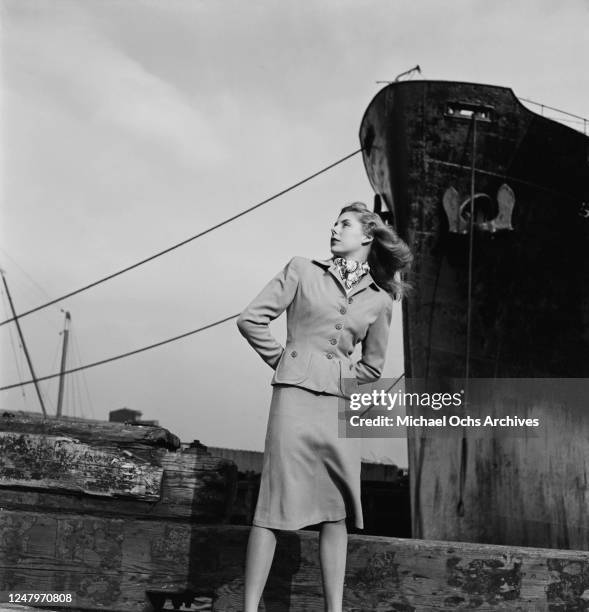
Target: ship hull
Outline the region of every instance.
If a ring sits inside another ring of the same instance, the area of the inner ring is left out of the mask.
[[[407,241],[416,258],[410,277],[415,289],[403,303],[403,337],[406,380],[434,381],[450,379],[469,381],[498,379],[549,379],[549,389],[565,378],[567,403],[557,399],[539,406],[537,392],[520,395],[499,407],[493,397],[478,412],[493,415],[500,409],[524,418],[541,415],[543,435],[504,436],[500,432],[476,441],[466,427],[453,437],[429,435],[419,428],[408,428],[413,537],[584,549],[589,546],[586,441],[589,437],[589,412],[572,390],[589,376],[589,137],[526,109],[509,88],[467,83],[420,81],[395,82],[379,92],[367,108],[360,129],[365,166],[374,191],[385,204],[400,235]]]

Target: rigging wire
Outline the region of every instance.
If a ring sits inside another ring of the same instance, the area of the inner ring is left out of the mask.
[[[53,398],[54,397],[53,393],[55,392],[55,385],[51,385],[51,383],[47,383],[47,385],[44,385],[42,389],[44,403],[46,404],[48,411],[52,411],[56,415],[56,404]],[[51,367],[51,371],[54,370],[58,361],[60,349],[60,344],[57,340],[55,347],[54,354]]]
[[[12,328],[9,328],[9,336],[10,342],[14,357],[14,361],[16,365],[18,379],[22,381],[24,378],[21,368],[21,362],[19,359],[19,355],[22,360],[22,355],[18,352],[14,342],[13,332]],[[30,409],[28,399],[24,385],[21,389],[21,396],[26,410]],[[7,314],[9,310],[7,303],[7,298],[3,288],[0,291],[3,297],[3,305]],[[20,342],[19,343],[19,348],[22,348]]]
[[[471,125],[472,143],[470,188],[469,221],[468,274],[467,316],[465,371],[464,405],[468,410],[469,394],[470,360],[472,333],[471,329],[472,307],[473,272],[474,264],[473,260],[474,250],[474,213],[475,185],[476,180],[475,169],[476,165],[477,123],[476,113],[473,113]],[[463,517],[465,512],[464,503],[464,493],[466,485],[466,478],[468,451],[468,444],[465,427],[463,424],[461,430],[460,463],[458,500],[456,510],[458,516]]]
[[[549,119],[559,122],[563,122],[579,124],[583,124],[583,132],[586,136],[589,122],[588,118],[554,107],[526,98],[520,97],[518,96],[519,100],[524,101],[537,106],[541,108],[541,115]],[[575,120],[568,120],[561,117],[550,117],[544,115],[545,108],[573,118]]]
[[[2,246],[0,249],[4,254],[30,283],[39,293],[43,295],[43,299],[51,300],[51,298],[47,291],[8,253]],[[27,294],[27,298],[34,296],[31,288],[21,281],[17,276],[15,276],[11,278],[11,283],[15,282],[19,285],[22,292]],[[53,327],[58,330],[60,329],[58,324],[48,316],[44,316],[45,320]],[[61,307],[55,306],[56,310],[62,312]]]
[[[87,377],[85,371],[82,371],[82,379],[85,390],[91,417],[95,418],[94,408],[89,390],[88,382]],[[70,340],[73,340],[74,351],[77,357],[77,363],[81,364],[83,363],[80,349],[79,344],[77,338],[77,333],[74,333],[73,325],[70,329]]]
[[[83,383],[86,393],[91,414],[94,415],[94,410],[89,392],[87,380],[85,373],[83,373],[81,382],[77,380],[73,381],[73,390],[69,380],[70,392],[76,395],[78,404],[82,407],[82,391],[81,384]],[[4,254],[19,270],[39,292],[43,294],[46,299],[52,300],[48,293],[41,284],[36,281],[2,246],[0,249]],[[46,400],[55,415],[57,412],[56,405],[53,399],[53,393],[57,388],[49,382],[46,389]],[[72,353],[77,364],[82,365],[81,354],[73,328],[70,331],[70,340],[75,342]],[[17,359],[17,354],[14,344],[12,328],[9,328],[10,338],[14,354],[17,367],[19,380],[23,380],[24,377],[21,371],[21,364]],[[59,355],[61,343],[57,342],[50,371],[55,371],[56,365]],[[59,328],[55,322],[48,317],[44,317],[48,322],[58,330],[58,335],[62,335],[64,331]],[[68,392],[66,395],[64,405],[71,404]],[[65,313],[64,309],[56,306],[56,309],[61,313]],[[22,396],[26,397],[25,387],[22,387]],[[29,408],[27,400],[24,402],[27,409]],[[26,286],[22,283],[22,290]],[[1,294],[5,295],[3,289]],[[75,404],[74,406],[74,416],[75,414]]]
[[[62,409],[62,415],[76,416],[72,412],[71,408],[73,391],[73,377],[67,377],[65,383],[64,395],[64,399]]]
[[[56,405],[52,398],[53,398],[53,393],[55,390],[55,386],[48,383],[45,388],[44,399],[46,400],[53,412],[53,414],[56,414]],[[52,365],[50,371],[54,371],[58,360],[60,349],[60,345],[59,340],[56,344]]]
[[[28,273],[24,269],[2,246],[0,249],[15,265],[31,282],[34,285],[40,290],[40,292],[44,294],[47,299],[51,299],[49,295],[45,289]]]
[[[554,107],[526,98],[518,96],[520,100],[539,106],[543,109],[547,109],[555,111],[585,122],[589,121],[589,119],[585,117]]]
[[[9,267],[10,273],[10,280],[11,290],[15,297],[16,302],[29,304],[36,302],[40,299],[46,299],[43,297],[39,298],[39,293],[36,286],[31,286],[28,281],[19,277],[19,273]],[[40,314],[47,326],[59,332],[59,324],[56,322],[52,311],[46,311]],[[8,318],[13,316],[9,308]],[[3,270],[7,271],[7,266],[1,266]]]
[[[84,408],[82,398],[82,387],[80,378],[79,374],[71,377],[73,380],[74,389],[72,399],[73,397],[73,416],[77,416],[78,412],[81,418],[87,418]],[[77,358],[75,351],[72,350],[74,364],[82,365],[80,361]],[[70,330],[70,344],[71,342],[71,328]],[[82,375],[84,372],[82,369]]]
[[[82,405],[81,401],[80,384],[79,376],[72,377],[73,381],[74,388],[73,397],[73,416],[77,416],[79,411],[80,418],[85,418],[85,414]]]
[[[117,360],[152,349],[200,332],[218,325],[234,318],[238,317],[240,313],[237,313],[196,329],[190,331],[144,347],[88,364],[73,368],[64,371],[64,375],[84,370]],[[0,391],[11,389],[34,383],[33,379],[0,387]],[[36,378],[37,381],[48,380],[60,376],[60,372]]]
[[[356,155],[364,149],[361,146],[360,148],[277,193],[229,218],[224,220],[193,236],[186,239],[116,272],[106,276],[80,288],[56,298],[27,311],[20,313],[13,317],[0,322],[1,326],[26,316],[96,286],[142,265],[172,251],[228,223],[281,196],[307,182]]]

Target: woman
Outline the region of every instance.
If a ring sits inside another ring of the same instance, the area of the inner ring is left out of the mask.
[[[271,382],[273,389],[265,443],[264,459],[259,494],[248,543],[245,576],[244,612],[256,612],[275,552],[276,539],[275,530],[294,530],[320,523],[320,559],[326,608],[330,612],[341,612],[347,548],[346,517],[353,514],[356,528],[363,529],[363,520],[360,493],[360,438],[338,437],[338,403],[358,389],[358,385],[379,379],[383,371],[394,299],[401,299],[408,287],[399,274],[413,261],[410,250],[397,234],[363,203],[356,202],[342,208],[332,231],[330,260],[318,260],[295,256],[262,290],[237,318],[240,333],[275,371]],[[268,324],[285,310],[287,314],[287,339],[284,348],[271,334]],[[355,344],[362,342],[362,357],[355,363],[351,357]]]

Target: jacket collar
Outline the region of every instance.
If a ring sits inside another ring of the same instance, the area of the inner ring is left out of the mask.
[[[311,259],[312,262],[328,270],[335,278],[343,289],[346,290],[342,280],[338,272],[336,264],[335,266],[334,257],[327,259],[316,259],[318,258]],[[349,295],[356,293],[359,289],[363,289],[367,286],[370,286],[377,291],[382,291],[370,273],[369,270],[358,282],[356,286],[351,291]]]

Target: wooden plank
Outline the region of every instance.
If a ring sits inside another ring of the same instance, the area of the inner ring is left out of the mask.
[[[32,412],[3,410],[0,414],[0,431],[50,435],[72,437],[91,446],[105,446],[112,445],[125,447],[136,446],[163,448],[170,450],[180,449],[181,444],[180,439],[166,429],[158,426],[134,425],[99,420],[79,419],[68,417],[45,417],[41,414]]]
[[[589,552],[490,545],[349,535],[343,606],[344,611],[393,610],[415,612],[429,612],[433,610],[457,610],[537,612],[571,611],[586,609],[589,593]],[[263,598],[262,610],[324,610],[318,554],[318,534],[310,532],[280,532],[276,555]],[[225,531],[216,538],[216,556],[234,560],[230,566],[223,564],[222,575],[218,569],[214,576],[201,573],[201,580],[226,580],[215,592],[213,610],[226,612],[242,610],[243,584],[243,564],[245,559],[246,535]]]
[[[159,500],[163,469],[138,460],[127,452],[119,450],[103,451],[67,437],[0,431],[0,487],[21,487],[52,490],[58,492],[72,492],[105,497],[127,497],[147,501]]]
[[[215,611],[241,610],[244,565],[249,527],[222,525],[209,526],[178,522],[14,512],[0,511],[0,579],[4,589],[72,590],[78,595],[78,605],[89,610],[140,610],[146,599],[146,592],[171,595],[191,591],[198,596],[213,596]],[[562,612],[586,609],[589,593],[589,552],[350,535],[348,545],[344,607],[347,612],[375,610],[403,610],[414,612],[449,610]],[[264,595],[264,610],[324,610],[318,554],[318,533],[309,531],[287,532],[278,532],[277,550]]]
[[[72,488],[61,487],[53,489],[34,487],[34,480],[24,481],[22,487],[0,485],[1,505],[5,509],[36,512],[45,511],[117,517],[129,516],[153,519],[181,519],[211,523],[221,523],[228,520],[237,491],[237,468],[234,463],[225,459],[188,452],[170,452],[164,449],[157,449],[157,456],[153,457],[156,465],[149,468],[164,473],[155,502],[141,496],[117,498],[115,505],[110,495],[72,495]],[[121,452],[113,447],[112,452]]]

